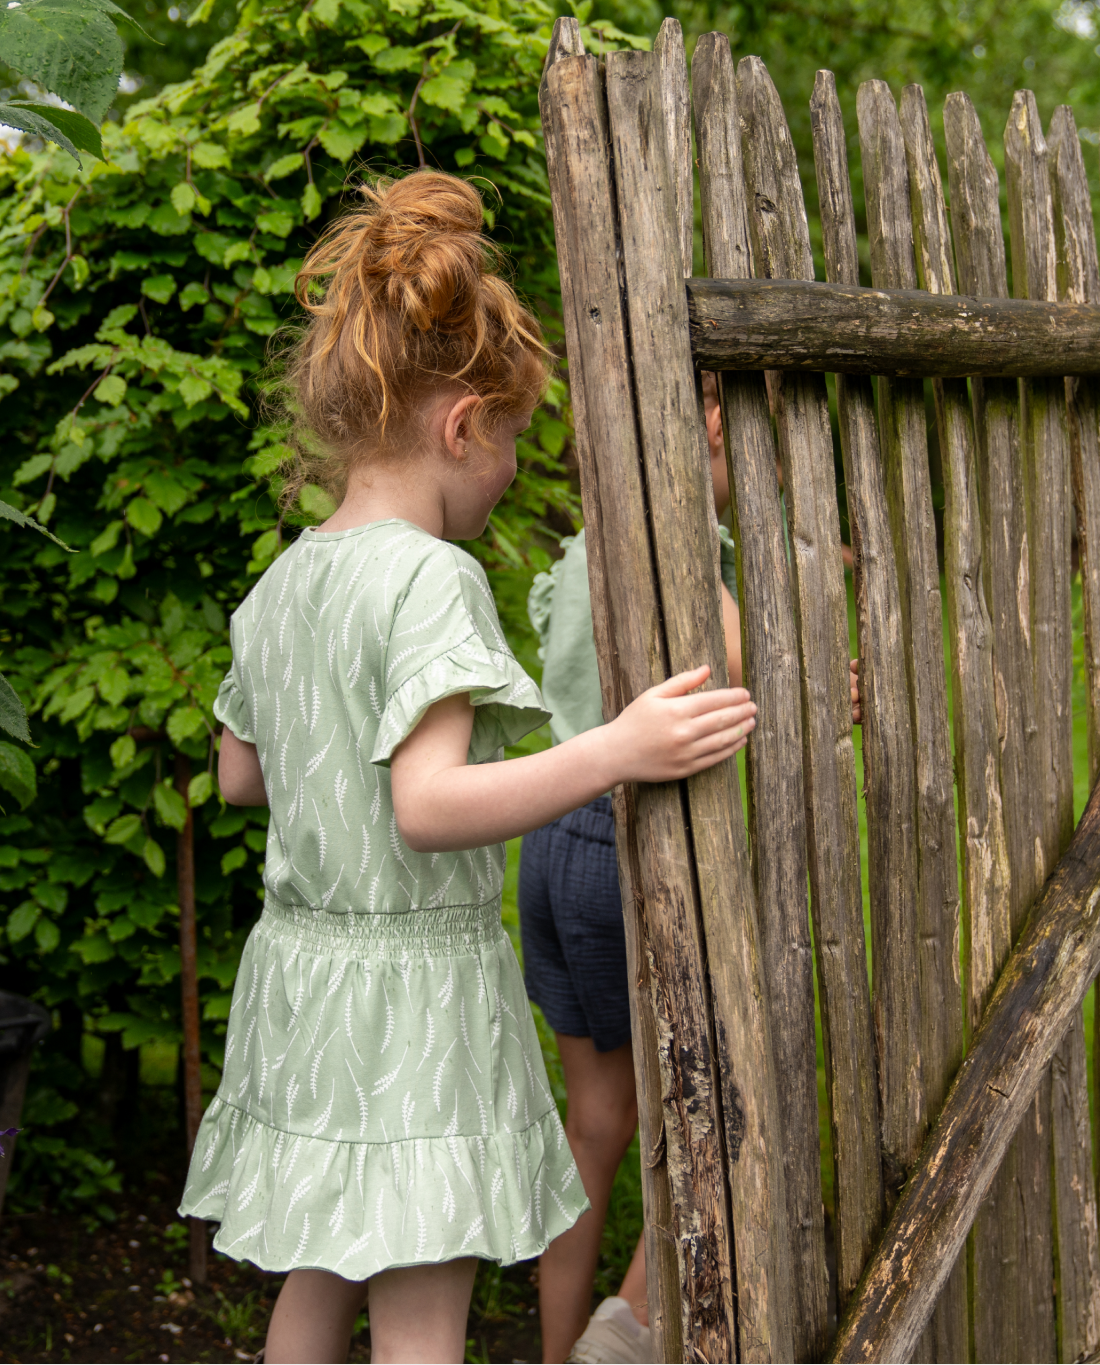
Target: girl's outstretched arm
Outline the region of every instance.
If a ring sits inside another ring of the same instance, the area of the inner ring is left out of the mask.
[[[475,711],[466,693],[436,703],[394,753],[391,763],[393,803],[401,836],[414,851],[436,852],[476,848],[524,834],[583,805],[624,781],[662,782],[687,777],[734,755],[746,743],[757,709],[746,691],[739,688],[693,693],[709,676],[709,665],[676,676],[642,694],[614,720],[541,753],[500,763],[466,764]]]
[[[256,745],[240,740],[226,726],[222,732],[219,754],[218,783],[220,791],[226,802],[233,805],[257,807],[266,806],[268,802]]]

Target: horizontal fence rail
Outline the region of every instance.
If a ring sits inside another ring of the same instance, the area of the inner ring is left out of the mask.
[[[799,370],[915,377],[1027,377],[1100,375],[1100,305],[1056,303],[1016,299],[934,295],[922,291],[874,289],[801,280],[730,280],[693,278],[687,281],[689,322],[694,362],[703,369]]]

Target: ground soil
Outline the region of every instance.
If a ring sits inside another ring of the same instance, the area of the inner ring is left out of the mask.
[[[231,1362],[252,1360],[262,1346],[268,1318],[282,1279],[212,1253],[206,1286],[193,1285],[187,1277],[187,1233],[169,1201],[168,1181],[147,1176],[147,1193],[115,1200],[117,1220],[108,1224],[63,1211],[5,1214],[0,1222],[0,1362]],[[540,1359],[537,1319],[537,1273],[533,1262],[504,1269],[484,1264],[479,1270],[469,1324],[467,1361],[536,1361]],[[369,1324],[361,1318],[348,1360],[363,1363],[370,1360]]]

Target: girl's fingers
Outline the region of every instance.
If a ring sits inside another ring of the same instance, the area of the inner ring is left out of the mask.
[[[754,703],[747,703],[742,705],[706,713],[692,719],[689,733],[694,738],[699,738],[724,731],[747,722],[755,723],[757,709]]]
[[[710,665],[702,665],[701,667],[675,675],[652,689],[656,695],[664,697],[676,697],[686,695],[703,684],[710,675]]]
[[[681,699],[676,704],[686,718],[697,718],[701,716],[720,712],[736,707],[750,707],[754,714],[757,706],[752,700],[751,696],[744,688],[735,688],[697,693]]]

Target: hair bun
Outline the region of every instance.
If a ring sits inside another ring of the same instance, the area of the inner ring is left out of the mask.
[[[365,274],[385,282],[386,301],[422,332],[436,326],[447,332],[468,330],[475,320],[481,278],[496,262],[497,250],[482,233],[483,215],[481,198],[469,183],[435,171],[421,170],[397,181],[382,181],[361,191],[370,204],[363,265]]]

